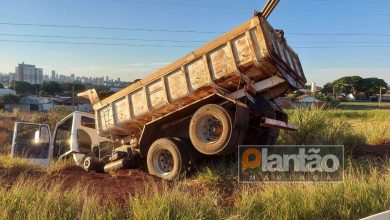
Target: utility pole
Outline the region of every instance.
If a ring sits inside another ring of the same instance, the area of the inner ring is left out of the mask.
[[[74,84],[72,84],[72,110],[74,111],[75,98],[74,93]]]
[[[381,108],[382,94],[382,86],[380,86],[380,90],[379,103],[379,110]]]
[[[312,106],[316,105],[315,104],[315,99],[316,87],[316,83],[311,83],[311,87],[312,97]]]

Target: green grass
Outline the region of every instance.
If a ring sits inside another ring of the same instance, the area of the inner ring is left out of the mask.
[[[49,166],[38,165],[30,163],[28,160],[21,158],[13,158],[9,155],[4,155],[0,154],[0,169],[18,169],[22,171],[31,171],[29,170],[35,171],[37,170],[45,172],[50,175],[59,172],[59,171],[68,167],[73,166],[75,165],[73,160],[71,159],[59,161],[51,161]]]
[[[120,211],[111,203],[101,204],[97,195],[88,193],[85,187],[78,185],[69,190],[62,190],[61,181],[47,186],[45,178],[35,179],[31,179],[25,176],[21,176],[17,182],[9,189],[4,188],[0,188],[0,218],[3,219],[86,219],[110,219],[114,217],[118,219],[123,218],[122,211]]]
[[[289,110],[289,122],[298,126],[300,128],[296,131],[282,131],[278,140],[278,143],[284,145],[345,145],[348,151],[351,148],[366,144],[366,139],[362,134],[354,132],[350,123],[342,118],[336,119],[332,114],[332,110],[318,109],[308,109],[304,108],[304,109]]]
[[[355,111],[354,110],[324,109],[318,108],[320,109],[299,109],[289,110],[289,122],[299,126],[299,131],[282,131],[278,141],[280,144],[293,145],[303,145],[307,144],[330,145],[334,144],[346,146],[347,150],[358,146],[369,145],[376,145],[390,143],[390,110],[377,110]]]
[[[127,210],[130,213],[127,215],[134,219],[144,220],[153,219],[220,219],[227,214],[227,210],[220,204],[221,200],[221,196],[218,192],[205,190],[201,188],[197,188],[193,187],[189,188],[181,183],[178,183],[171,187],[165,186],[162,189],[153,191],[148,193],[142,193],[130,198],[129,202],[129,206]]]
[[[379,103],[377,102],[342,102],[338,107],[339,109],[350,110],[370,110],[381,109],[390,110],[390,102],[382,102],[381,105],[380,109],[379,107]]]
[[[19,158],[11,158],[11,156],[9,155],[4,155],[0,154],[0,169],[4,169],[17,168],[25,170],[36,170],[41,168],[43,168],[37,165],[34,165],[28,162],[27,160]]]
[[[53,164],[46,168],[33,166],[25,160],[0,155],[0,170],[16,168],[24,171],[39,170],[48,174],[36,178],[23,173],[12,186],[7,186],[7,179],[0,179],[0,219],[158,219],[356,219],[390,209],[390,158],[381,160],[377,158],[360,160],[346,160],[345,181],[334,183],[272,183],[238,184],[237,179],[237,164],[233,157],[219,160],[207,161],[197,168],[197,173],[188,179],[172,183],[161,182],[149,183],[141,188],[136,195],[130,196],[126,203],[118,204],[101,196],[98,190],[93,190],[80,183],[66,190],[62,186],[62,181],[48,181],[51,175],[73,164],[72,160]],[[278,142],[282,144],[345,144],[348,150],[360,145],[390,143],[390,110],[295,109],[289,111],[290,123],[300,125],[300,130],[293,132],[282,132]]]
[[[130,196],[127,203],[119,205],[100,196],[98,191],[90,190],[81,184],[77,184],[71,189],[63,190],[61,181],[49,184],[45,177],[35,179],[22,175],[11,188],[0,187],[0,219],[137,219],[141,220],[145,219],[325,219],[356,219],[390,209],[390,160],[386,159],[382,161],[366,160],[348,162],[345,175],[345,181],[336,183],[280,183],[234,184],[233,191],[226,195],[226,188],[216,188],[193,179],[168,184],[163,182],[146,185],[144,189],[134,196]],[[234,173],[235,169],[231,166],[230,170],[225,172]],[[236,182],[230,177],[224,181]]]

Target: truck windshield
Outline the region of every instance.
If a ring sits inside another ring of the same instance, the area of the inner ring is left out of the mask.
[[[17,131],[15,139],[14,152],[14,157],[28,158],[37,159],[44,159],[48,158],[50,141],[50,136],[49,132],[48,127],[40,125],[34,124],[18,124]]]

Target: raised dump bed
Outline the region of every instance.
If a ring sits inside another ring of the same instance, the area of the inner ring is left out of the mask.
[[[132,85],[100,101],[92,90],[88,93],[96,112],[97,126],[100,133],[106,135],[111,132],[122,135],[140,133],[144,125],[177,109],[190,104],[209,95],[217,90],[227,95],[243,88],[244,84],[251,84],[262,81],[275,76],[279,77],[283,82],[261,91],[267,99],[272,99],[284,94],[287,90],[301,88],[306,81],[298,56],[287,44],[281,32],[275,31],[263,16],[254,16],[254,17],[204,46]]]

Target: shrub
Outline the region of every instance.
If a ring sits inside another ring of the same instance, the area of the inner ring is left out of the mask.
[[[331,111],[318,108],[320,109],[298,109],[289,111],[289,122],[299,126],[298,131],[282,131],[278,143],[286,145],[345,145],[349,150],[349,148],[361,145],[365,143],[365,138],[361,135],[354,133],[349,123],[345,120],[336,119],[332,116]]]

